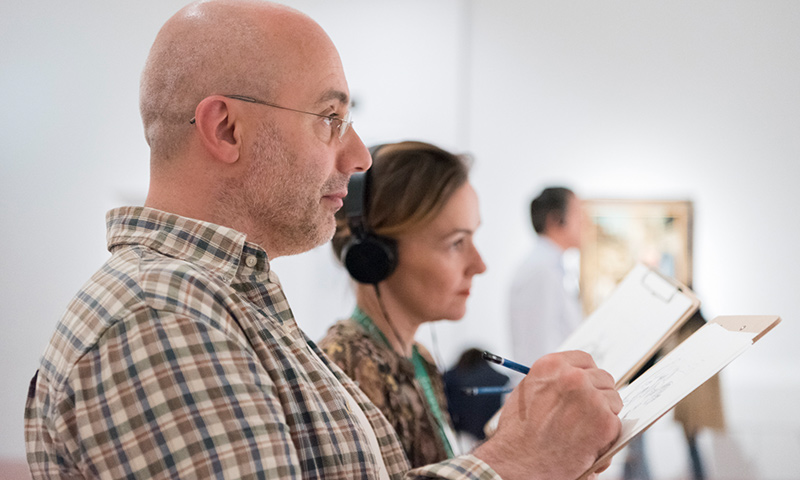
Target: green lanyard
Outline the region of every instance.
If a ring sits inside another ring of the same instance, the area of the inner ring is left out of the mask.
[[[415,374],[415,378],[422,387],[427,403],[437,423],[439,435],[449,458],[453,458],[454,454],[445,429],[446,425],[440,406],[433,391],[432,384],[426,368],[424,359],[417,349],[416,345],[412,345],[412,362],[414,366]],[[383,332],[375,326],[373,321],[357,305],[352,315],[353,319],[374,337],[380,340],[391,349],[391,346]]]

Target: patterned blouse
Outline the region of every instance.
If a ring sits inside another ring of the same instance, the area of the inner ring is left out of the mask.
[[[424,391],[415,377],[415,369],[411,360],[400,355],[383,341],[370,333],[352,317],[336,323],[319,343],[324,352],[350,376],[367,396],[381,411],[398,434],[412,467],[421,466],[445,460],[448,456],[440,435],[436,420],[427,404]],[[453,424],[447,413],[447,406],[442,377],[428,351],[418,343],[414,344],[421,354],[443,416],[449,425]]]

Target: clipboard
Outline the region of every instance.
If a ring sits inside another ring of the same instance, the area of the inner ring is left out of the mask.
[[[641,264],[637,263],[596,310],[590,314],[570,336],[559,346],[558,351],[581,350],[591,354],[598,367],[607,371],[614,377],[617,389],[621,389],[662,346],[666,340],[682,326],[699,308],[700,302],[689,288],[677,281]]]
[[[691,290],[676,280],[665,276],[641,263],[636,264],[606,299],[579,326],[559,347],[556,351],[581,350],[591,354],[596,365],[600,368],[609,372],[615,380],[615,389],[620,390],[660,348],[671,335],[676,332],[699,308],[700,302]],[[484,431],[490,437],[499,425],[500,410],[485,424]]]
[[[726,366],[782,321],[778,316],[762,315],[758,316],[719,316],[699,329],[629,385],[620,391],[624,405],[619,417],[622,423],[622,430],[619,437],[609,450],[598,459],[578,480],[585,480],[601,465],[622,449],[633,438],[643,432],[670,410],[681,400]]]

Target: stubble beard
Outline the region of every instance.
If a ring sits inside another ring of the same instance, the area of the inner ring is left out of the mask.
[[[290,151],[274,124],[263,123],[260,128],[253,146],[253,156],[246,177],[227,185],[224,203],[228,204],[226,210],[234,212],[241,212],[245,215],[244,222],[250,226],[247,233],[251,240],[268,249],[272,258],[303,253],[329,241],[335,231],[334,212],[327,210],[320,204],[323,192],[330,192],[342,182],[346,185],[347,179],[328,179],[320,189],[314,186],[316,182],[313,174],[300,169],[297,155]]]

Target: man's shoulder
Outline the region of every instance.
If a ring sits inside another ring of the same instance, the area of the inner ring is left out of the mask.
[[[547,278],[558,278],[561,274],[558,264],[558,259],[554,260],[550,255],[545,255],[534,247],[515,269],[513,278],[516,283],[525,282]]]
[[[74,365],[87,353],[97,348],[113,332],[119,329],[127,330],[136,322],[155,318],[165,314],[189,315],[201,319],[218,309],[218,305],[224,296],[225,282],[211,273],[187,261],[169,257],[141,247],[131,246],[115,251],[114,255],[84,284],[71,300],[60,320],[45,352],[40,367],[45,375],[52,377],[57,382],[64,379]]]

